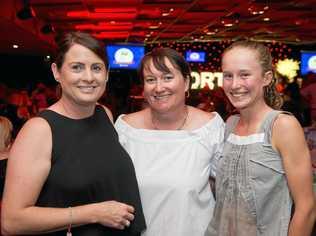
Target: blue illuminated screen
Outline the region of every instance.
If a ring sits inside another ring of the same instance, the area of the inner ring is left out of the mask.
[[[301,60],[300,67],[301,75],[305,75],[309,72],[313,72],[316,73],[316,51],[301,51]]]
[[[189,62],[205,62],[205,54],[206,54],[205,52],[197,51],[187,51],[186,54],[186,61]]]
[[[145,50],[143,45],[132,45],[128,44],[116,45],[112,44],[114,45],[107,45],[106,48],[107,53],[109,61],[109,68],[112,69],[137,69],[144,54]]]

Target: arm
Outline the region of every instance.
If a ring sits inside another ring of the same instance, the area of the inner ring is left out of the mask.
[[[290,191],[295,204],[295,211],[289,226],[289,236],[310,236],[315,219],[315,202],[312,184],[312,175],[310,154],[306,143],[302,129],[297,121],[294,117],[286,115],[280,115],[275,122],[273,129],[272,144],[281,154],[286,175]]]
[[[84,205],[72,208],[72,216],[69,208],[48,208],[35,206],[37,199],[50,171],[51,165],[52,136],[49,126],[46,121],[40,118],[35,118],[28,121],[20,132],[11,149],[7,170],[6,182],[2,207],[2,231],[4,235],[14,234],[36,234],[59,230],[67,228],[71,221],[74,226],[92,223],[99,223],[103,225],[120,229],[129,224],[128,220],[133,220],[133,207],[129,206],[125,204],[112,201]]]

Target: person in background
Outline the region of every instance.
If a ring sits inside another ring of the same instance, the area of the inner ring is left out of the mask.
[[[3,116],[0,116],[0,217],[1,215],[1,201],[3,193],[5,177],[7,162],[9,155],[9,151],[11,144],[12,140],[12,136],[13,126],[10,120]],[[1,224],[0,222],[0,226],[1,228]]]
[[[107,235],[120,236],[139,235],[145,227],[145,223],[140,200],[136,177],[131,159],[119,143],[117,135],[111,121],[112,115],[108,109],[96,103],[104,92],[107,80],[108,69],[106,56],[102,44],[88,34],[77,32],[70,32],[57,39],[58,52],[55,62],[51,67],[55,78],[60,84],[62,92],[60,99],[46,110],[42,111],[38,116],[29,120],[23,127],[12,146],[8,163],[6,181],[3,200],[2,231],[5,235],[35,234],[54,235],[71,235],[71,230],[75,236],[99,236]]]
[[[302,97],[300,94],[300,89],[298,84],[296,81],[296,77],[293,82],[289,83],[287,87],[284,89],[283,98],[283,104],[281,108],[282,110],[287,111],[294,115],[295,117],[299,122],[302,127],[305,127],[310,125],[310,109],[308,103]]]
[[[119,116],[115,124],[121,143],[130,155],[134,164],[139,185],[141,198],[148,230],[143,232],[143,236],[200,236],[204,235],[214,207],[214,198],[208,181],[210,176],[215,177],[217,160],[221,152],[224,128],[224,123],[221,117],[216,113],[209,113],[187,105],[185,101],[190,87],[190,69],[183,57],[174,50],[169,48],[158,48],[148,53],[142,60],[139,72],[144,85],[144,97],[148,104],[147,108],[135,113]]]
[[[222,60],[223,82],[223,89],[234,107],[238,110],[240,114],[231,116],[226,123],[224,148],[222,158],[220,159],[216,179],[216,204],[213,218],[205,235],[210,236],[251,236],[256,235],[273,236],[292,236],[296,235],[305,236],[310,235],[315,218],[315,201],[312,186],[311,160],[303,131],[296,118],[288,113],[277,110],[282,103],[275,89],[275,81],[272,65],[272,58],[268,48],[258,42],[244,41],[234,43],[224,51]],[[295,211],[291,219],[292,200],[295,205]]]
[[[301,93],[301,94],[309,105],[310,107],[311,123],[315,122],[316,120],[316,74],[312,72],[309,72],[307,75],[306,82],[306,86],[302,87],[300,91]]]

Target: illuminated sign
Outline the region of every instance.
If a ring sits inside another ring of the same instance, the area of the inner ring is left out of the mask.
[[[215,88],[214,87],[214,78],[217,77],[217,84],[218,86],[222,86],[223,82],[222,72],[197,72],[193,71],[191,72],[191,76],[194,80],[192,81],[194,81],[191,86],[191,89],[198,89],[203,88],[207,83],[209,87],[211,89]]]

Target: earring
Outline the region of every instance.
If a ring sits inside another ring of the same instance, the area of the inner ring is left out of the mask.
[[[185,93],[185,97],[188,98],[190,95],[190,91],[188,89]]]

